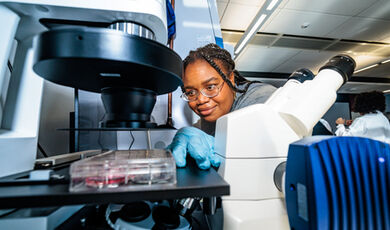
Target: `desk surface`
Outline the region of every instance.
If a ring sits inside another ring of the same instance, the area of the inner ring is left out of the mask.
[[[39,207],[50,206],[56,206],[80,204],[94,204],[117,203],[127,203],[142,200],[154,200],[173,199],[189,197],[207,197],[229,195],[229,186],[217,172],[213,169],[206,171],[189,167],[177,169],[177,184],[172,186],[151,187],[120,192],[113,191],[107,192],[93,192],[73,193],[69,192],[69,184],[39,185],[24,185],[0,186],[0,209],[11,208]],[[68,167],[55,172],[59,173],[68,173]]]

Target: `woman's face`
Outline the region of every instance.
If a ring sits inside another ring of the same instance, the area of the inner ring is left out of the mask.
[[[203,119],[209,122],[214,122],[220,117],[228,113],[230,110],[234,100],[234,92],[211,65],[207,62],[203,60],[198,60],[186,66],[183,79],[184,89],[186,93],[194,89],[199,94],[196,100],[188,102],[191,109]],[[218,95],[214,97],[209,98],[200,93],[201,90],[205,88],[211,88],[214,87],[221,87]],[[232,72],[228,77],[234,86],[234,75]],[[226,75],[226,70],[216,61],[218,65]]]

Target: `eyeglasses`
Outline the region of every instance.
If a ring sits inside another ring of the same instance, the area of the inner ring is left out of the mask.
[[[200,89],[200,93],[206,97],[211,98],[216,97],[220,92],[224,84],[224,82],[222,82],[222,84],[218,86],[216,84],[212,84],[207,86],[201,90]],[[197,100],[199,95],[199,91],[195,90],[196,89],[192,89],[185,92],[181,95],[181,98],[186,101],[191,102]]]

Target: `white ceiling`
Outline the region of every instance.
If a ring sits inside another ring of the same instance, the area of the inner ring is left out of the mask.
[[[329,58],[342,53],[352,56],[357,63],[357,70],[390,58],[390,0],[282,0],[282,2],[260,29],[257,35],[236,59],[237,69],[241,71],[290,73],[299,68],[309,68],[315,73]],[[224,41],[234,46],[248,26],[260,8],[266,0],[217,0],[218,9]],[[390,63],[381,65],[377,70],[361,71],[356,77],[386,78],[390,79]],[[307,24],[308,28],[302,28],[302,24]],[[355,84],[353,88],[362,89]]]

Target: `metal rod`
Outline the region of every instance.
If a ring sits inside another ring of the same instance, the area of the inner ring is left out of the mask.
[[[166,125],[170,127],[173,127],[172,112],[172,93],[168,93],[168,115]]]
[[[171,127],[173,127],[172,110],[172,93],[168,93],[168,115],[167,119],[166,126]],[[173,43],[174,37],[172,36],[169,41],[169,48],[173,50]],[[171,4],[174,11],[175,8],[175,0],[171,0]]]
[[[148,129],[147,132],[147,149],[150,150],[151,150],[151,140],[150,129]]]

